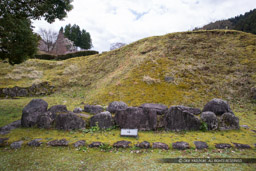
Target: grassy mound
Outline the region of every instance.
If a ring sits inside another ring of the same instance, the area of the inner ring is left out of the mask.
[[[253,147],[256,142],[255,134],[252,130],[256,130],[256,108],[255,101],[251,100],[250,88],[256,87],[256,35],[235,31],[217,31],[202,31],[175,33],[143,39],[116,50],[86,57],[79,57],[62,61],[52,61],[32,59],[18,65],[11,66],[5,62],[0,62],[1,71],[0,76],[0,88],[18,86],[25,87],[35,83],[47,81],[57,89],[56,93],[49,96],[41,97],[51,106],[58,104],[67,105],[69,111],[77,107],[81,107],[85,104],[99,104],[105,106],[114,101],[124,101],[130,106],[136,106],[146,103],[161,103],[168,106],[175,105],[183,105],[202,108],[211,98],[221,98],[228,101],[235,114],[240,120],[240,125],[248,125],[250,129],[241,128],[240,130],[227,131],[193,132],[174,133],[170,132],[140,132],[140,139],[128,139],[134,144],[140,141],[163,142],[169,145],[176,141],[186,141],[193,147],[193,141],[206,141],[211,149],[215,143],[230,143],[234,142],[248,144]],[[52,131],[29,128],[14,130],[9,134],[2,137],[9,137],[11,142],[22,139],[26,142],[34,138],[43,138],[44,140],[65,138],[71,142],[81,139],[85,139],[89,143],[93,141],[101,141],[105,143],[112,144],[116,141],[124,139],[119,137],[119,130],[113,130],[109,132],[89,134],[85,134],[78,131],[68,132],[52,130]],[[34,97],[15,99],[0,99],[0,127],[20,118],[22,109]],[[185,157],[236,157],[242,155],[246,157],[255,155],[255,150],[251,150],[249,153],[228,151],[218,154],[205,152],[193,154],[184,154]],[[23,158],[22,154],[17,156],[15,151],[10,152],[2,150],[7,156],[4,166],[10,163],[10,159],[16,159]],[[45,147],[34,152],[24,147],[25,154],[32,154],[36,156],[43,151],[53,153],[57,150]],[[44,157],[39,163],[38,168],[47,165],[48,158]],[[208,165],[208,168],[219,170],[226,167],[222,165]],[[72,166],[68,164],[64,165],[62,161],[55,161],[59,168]],[[105,165],[109,166],[110,162],[89,165],[88,168]],[[159,156],[159,152],[151,154],[143,154],[144,157],[150,156],[154,159]],[[168,165],[153,165],[147,168],[169,168]],[[181,152],[170,152],[163,156],[179,156]],[[250,169],[256,165],[239,165],[240,169]],[[100,152],[91,150],[90,157],[95,158]],[[81,153],[73,152],[71,154],[80,160]],[[70,153],[68,148],[61,150],[63,154]],[[124,152],[123,158],[128,158],[131,154]],[[118,168],[123,163],[117,162],[114,168]],[[20,168],[28,168],[27,164]],[[75,168],[80,168],[80,162]],[[18,163],[12,167],[18,167]],[[136,165],[141,166],[138,161]],[[145,163],[150,162],[146,159]],[[119,153],[116,158],[120,157]],[[103,156],[107,157],[111,154]]]

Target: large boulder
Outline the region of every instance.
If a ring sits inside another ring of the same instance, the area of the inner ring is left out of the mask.
[[[112,102],[108,105],[107,110],[108,111],[111,113],[115,113],[119,110],[124,110],[128,108],[127,104],[121,101],[116,101]]]
[[[32,99],[25,107],[22,111],[21,125],[24,127],[30,127],[35,126],[39,115],[45,113],[47,111],[48,103],[41,99]]]
[[[186,130],[199,130],[201,125],[201,123],[199,119],[191,113],[185,109],[188,107],[182,106],[171,106],[165,116],[165,130],[179,131]]]
[[[95,114],[97,114],[103,112],[104,108],[102,106],[98,105],[85,105],[84,107],[84,111],[88,113]]]
[[[57,129],[64,130],[73,130],[78,129],[85,128],[86,123],[85,122],[83,119],[76,115],[70,112],[70,113],[65,114],[61,114],[57,115],[56,119],[55,120],[55,126]]]
[[[136,107],[130,107],[125,110],[118,110],[115,116],[115,120],[116,124],[120,126],[122,128],[132,129],[147,130],[155,130],[157,125],[157,115],[155,110],[149,109],[144,109]]]
[[[168,111],[168,107],[164,105],[160,104],[148,103],[144,103],[146,104],[143,104],[139,107],[143,108],[156,110],[158,116],[159,115],[163,115]]]
[[[96,122],[98,124],[99,128],[103,129],[110,128],[113,126],[112,121],[112,116],[108,111],[106,112],[102,112],[97,114],[90,118],[90,126],[93,127],[91,126],[96,126]]]
[[[233,114],[232,110],[230,108],[229,104],[227,103],[228,102],[221,99],[213,98],[215,99],[213,99],[206,104],[203,109],[203,112],[208,111],[210,111],[214,113],[219,116],[223,114],[228,112]]]
[[[64,105],[55,105],[51,107],[50,107],[48,111],[52,113],[54,117],[55,116],[58,114],[63,113],[67,113],[68,111],[66,106]]]
[[[203,112],[200,116],[203,122],[205,122],[207,124],[208,130],[217,130],[218,128],[218,119],[214,113],[209,111],[205,112]]]
[[[225,130],[240,129],[239,122],[239,118],[237,117],[232,113],[225,113],[220,117],[220,121],[219,128],[221,130]]]
[[[48,111],[48,112],[43,113],[39,115],[37,121],[37,125],[39,128],[43,128],[47,129],[51,128],[53,124],[56,117],[56,114],[51,113],[53,112]]]

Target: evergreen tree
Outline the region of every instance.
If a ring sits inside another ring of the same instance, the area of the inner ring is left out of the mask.
[[[90,49],[92,47],[92,43],[91,39],[90,34],[83,29],[81,31],[79,26],[75,24],[72,27],[71,24],[67,24],[64,29],[64,33],[65,37],[74,42],[75,46],[79,47],[83,49]]]

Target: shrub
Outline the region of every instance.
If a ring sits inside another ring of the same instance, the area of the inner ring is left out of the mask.
[[[36,60],[37,59],[49,60],[53,60],[57,57],[56,56],[48,54],[41,54],[39,55],[35,55]]]
[[[70,53],[63,55],[59,55],[54,59],[59,60],[64,60],[75,57],[86,56],[97,54],[100,52],[91,50],[89,51],[80,51],[72,53]]]

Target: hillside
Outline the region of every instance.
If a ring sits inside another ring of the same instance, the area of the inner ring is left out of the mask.
[[[96,104],[103,105],[105,109],[109,102],[122,100],[130,106],[137,106],[147,102],[154,103],[162,103],[168,106],[175,105],[183,105],[201,108],[212,98],[221,98],[228,101],[232,110],[239,119],[240,130],[214,131],[184,131],[178,132],[158,130],[154,131],[139,131],[139,137],[120,137],[120,128],[115,127],[111,130],[94,130],[90,125],[89,120],[85,120],[88,129],[66,131],[53,129],[25,128],[18,128],[5,135],[1,135],[1,138],[9,138],[8,143],[23,140],[24,144],[21,149],[13,150],[8,147],[0,148],[0,158],[1,162],[0,170],[43,170],[47,168],[53,170],[101,170],[105,168],[116,170],[122,168],[133,170],[177,170],[184,169],[184,166],[190,170],[223,170],[227,169],[238,170],[255,170],[255,164],[220,163],[216,164],[190,164],[186,165],[174,164],[161,164],[156,162],[161,158],[251,158],[255,157],[256,108],[255,101],[251,96],[251,88],[256,86],[256,35],[232,30],[228,31],[216,30],[212,31],[199,31],[167,34],[163,36],[157,36],[143,39],[118,49],[100,54],[73,58],[61,61],[55,61],[32,59],[21,64],[12,66],[4,61],[0,61],[0,88],[17,86],[26,87],[30,86],[34,83],[38,83],[46,81],[55,87],[56,93],[47,96],[14,98],[16,99],[0,99],[0,127],[10,123],[21,118],[23,108],[34,98],[40,98],[46,101],[49,107],[55,105],[66,105],[71,112],[76,107],[83,108],[85,104]],[[134,145],[142,141],[166,143],[170,147],[169,151],[158,149],[137,149]],[[46,143],[50,141],[64,138],[70,143],[69,147],[49,147]],[[133,146],[128,149],[116,149],[111,147],[115,142],[123,140],[130,141]],[[182,141],[189,143],[192,149],[178,150],[172,148],[172,143]],[[29,141],[40,138],[44,144],[37,148],[33,148],[26,145]],[[202,141],[207,143],[210,148],[202,150],[195,149],[194,141]],[[233,146],[229,149],[215,149],[216,143],[227,143]],[[249,144],[253,149],[236,149],[233,143]],[[75,148],[70,144],[80,140],[86,140],[86,146]],[[91,148],[87,145],[97,141],[103,142],[105,145],[98,148]],[[92,114],[83,113],[92,118]]]
[[[196,28],[195,30],[204,30],[223,29],[230,29],[242,31],[250,33],[256,34],[256,9],[255,9],[248,12],[243,15],[236,16],[236,17],[218,21],[210,23],[206,25],[201,28]]]
[[[119,49],[101,54],[87,57],[82,57],[61,61],[48,61],[31,59],[19,65],[12,66],[6,63],[0,63],[1,68],[0,83],[1,87],[27,86],[44,81],[48,81],[57,88],[57,93],[51,97],[63,96],[67,98],[78,98],[81,103],[81,99],[86,103],[107,105],[110,102],[116,100],[122,100],[131,105],[139,105],[146,102],[161,103],[168,105],[179,104],[183,104],[192,106],[197,105],[201,106],[208,100],[214,97],[222,98],[233,101],[250,99],[250,88],[255,86],[256,80],[256,37],[255,35],[234,31],[198,31],[194,32],[175,33],[143,39]],[[171,82],[165,81],[166,77],[171,77]]]

